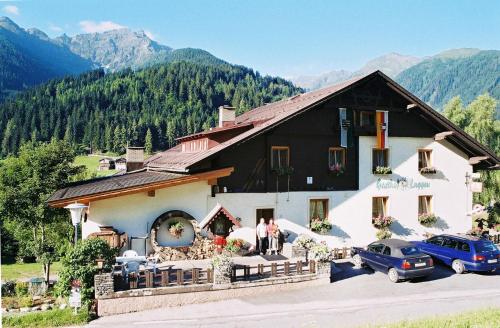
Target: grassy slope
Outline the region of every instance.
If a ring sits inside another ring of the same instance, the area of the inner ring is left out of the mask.
[[[1,281],[11,280],[28,279],[34,277],[43,277],[43,268],[41,263],[16,263],[12,264],[1,264]],[[61,269],[61,262],[56,262],[52,264],[50,271],[50,275],[54,275],[58,273]]]
[[[78,165],[82,165],[86,166],[89,172],[93,173],[95,172],[97,176],[107,176],[113,174],[117,172],[116,170],[100,171],[97,170],[97,169],[99,165],[99,160],[104,157],[107,157],[105,156],[77,156],[75,160],[75,164]]]
[[[67,308],[68,309],[61,310],[57,309],[43,312],[35,312],[22,315],[18,315],[2,316],[2,323],[3,327],[52,327],[82,325],[91,320],[89,313],[84,309],[80,310],[77,315],[73,315],[73,309]]]

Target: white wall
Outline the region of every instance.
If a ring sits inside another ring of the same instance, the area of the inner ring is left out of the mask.
[[[467,189],[465,183],[465,175],[472,170],[465,155],[446,141],[436,142],[431,138],[389,138],[390,164],[394,174],[387,176],[376,176],[371,173],[371,153],[376,141],[375,137],[360,137],[359,142],[359,191],[343,191],[272,193],[234,193],[218,194],[213,199],[210,195],[210,187],[205,181],[158,190],[155,197],[149,197],[144,193],[97,201],[90,204],[90,215],[88,221],[83,224],[83,236],[98,230],[98,225],[111,225],[120,231],[125,231],[130,236],[144,236],[158,216],[170,210],[184,210],[200,222],[216,204],[221,203],[233,216],[242,218],[242,227],[233,232],[231,236],[242,238],[251,243],[255,242],[256,209],[261,208],[274,208],[277,221],[281,228],[291,232],[293,237],[301,233],[308,233],[320,240],[325,240],[333,247],[367,244],[375,239],[376,229],[371,226],[372,196],[388,196],[388,214],[397,219],[397,223],[391,227],[395,237],[410,239],[422,238],[422,234],[426,231],[435,233],[448,232],[452,233],[463,232],[471,228],[471,219],[467,214],[472,208],[472,195]],[[329,198],[329,219],[334,227],[327,237],[310,232],[306,226],[309,222],[309,200],[316,198]],[[418,202],[418,195],[433,195],[433,212],[440,217],[439,224],[440,228],[424,228],[417,222]],[[418,171],[418,148],[433,149],[433,164],[438,170],[437,174],[423,176]],[[396,188],[382,189],[377,187],[378,178],[383,182],[394,181],[404,176],[409,182],[420,184],[423,188]],[[133,248],[143,253],[143,243],[135,241]]]

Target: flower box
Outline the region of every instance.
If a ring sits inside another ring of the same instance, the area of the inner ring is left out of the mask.
[[[389,216],[378,216],[380,217],[376,217],[372,218],[372,223],[375,228],[380,229],[386,229],[393,223],[394,219],[393,217]]]
[[[437,220],[437,216],[435,214],[431,213],[422,213],[418,215],[418,220],[420,224],[426,227],[430,227],[436,224]]]
[[[313,220],[310,225],[311,230],[318,233],[323,234],[327,234],[332,228],[332,224],[326,219],[322,219],[324,220]]]
[[[335,164],[329,167],[329,172],[336,176],[338,176],[342,175],[345,171],[345,169],[343,165],[337,164]]]
[[[420,173],[423,174],[436,174],[437,172],[436,168],[432,167],[424,167],[420,169]]]
[[[376,236],[378,240],[387,239],[391,238],[392,236],[392,232],[387,229],[381,229],[377,231]]]
[[[373,170],[373,174],[381,175],[385,175],[392,174],[392,169],[390,167],[378,166]]]

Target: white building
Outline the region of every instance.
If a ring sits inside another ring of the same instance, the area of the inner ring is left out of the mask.
[[[146,160],[142,169],[94,181],[86,181],[58,191],[49,200],[50,206],[61,207],[73,202],[81,202],[89,206],[83,225],[83,237],[98,231],[100,226],[111,226],[131,237],[148,236],[156,219],[163,215],[171,216],[171,220],[195,220],[199,223],[220,203],[242,226],[230,234],[255,245],[255,227],[260,218],[275,218],[281,229],[289,233],[291,242],[298,234],[306,233],[335,247],[366,244],[376,239],[377,230],[372,223],[372,217],[392,217],[394,221],[389,228],[393,236],[405,239],[421,239],[425,233],[457,233],[469,230],[472,224],[470,214],[472,207],[471,175],[474,171],[498,168],[500,162],[496,155],[382,73],[378,71],[367,76],[263,106],[236,117],[234,108],[221,106],[218,127],[178,139],[179,145]],[[310,224],[315,219],[328,221],[333,228],[321,234],[311,231]],[[434,214],[438,221],[430,227],[421,226],[417,217],[422,214]],[[192,230],[188,228],[177,243],[184,245],[194,238]],[[172,236],[162,236],[160,243],[171,246],[176,244]],[[144,243],[134,242],[130,247],[144,253]],[[391,171],[380,175],[380,170]]]

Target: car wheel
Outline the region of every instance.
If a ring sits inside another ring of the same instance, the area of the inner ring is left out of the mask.
[[[396,269],[392,268],[388,270],[388,276],[390,281],[396,283],[399,281],[399,275]]]
[[[363,262],[361,256],[359,254],[355,254],[353,257],[353,261],[356,267],[361,267],[363,266]]]
[[[464,265],[462,261],[458,259],[455,259],[452,263],[452,268],[457,274],[461,274],[464,273],[465,269]]]

